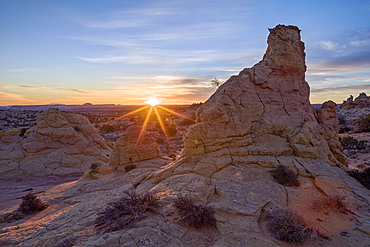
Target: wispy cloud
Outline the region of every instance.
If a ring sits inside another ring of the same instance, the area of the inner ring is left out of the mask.
[[[16,69],[11,69],[8,71],[13,72],[17,72],[21,73],[26,72],[30,72],[47,73],[51,73],[51,71],[47,69],[43,68],[18,68]]]
[[[55,89],[68,91],[84,94],[90,94],[91,92],[86,90],[76,89],[67,88],[59,87],[44,86],[36,85],[18,85],[19,87],[28,88],[40,89],[42,88],[51,89]]]
[[[351,85],[339,86],[335,86],[323,88],[315,88],[310,91],[313,93],[327,92],[340,91],[353,91],[351,90],[358,91],[363,91],[370,90],[370,84],[362,84],[358,85]]]
[[[341,45],[337,43],[335,43],[332,41],[321,41],[320,44],[322,47],[323,48],[326,50],[338,52],[342,50],[344,47],[345,49],[345,45]]]
[[[24,96],[18,94],[10,93],[0,92],[0,105],[4,106],[5,105],[23,104],[30,104],[35,103],[33,102],[35,101],[24,98]]]

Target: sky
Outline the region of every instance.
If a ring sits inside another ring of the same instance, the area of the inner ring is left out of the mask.
[[[57,1],[43,0],[0,0],[0,105],[79,104],[87,103],[100,104],[143,104],[150,98],[158,98],[162,104],[188,104],[206,101],[216,89],[210,86],[213,78],[223,81],[260,61],[267,47],[268,28],[274,28],[277,24],[296,25],[302,30],[301,35],[306,47],[306,79],[311,89],[311,103],[321,103],[330,99],[340,103],[352,94],[356,97],[361,91],[370,94],[370,0],[345,0],[227,0],[70,0]]]

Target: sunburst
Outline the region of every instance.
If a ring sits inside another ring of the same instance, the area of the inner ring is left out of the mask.
[[[148,104],[149,105],[146,105],[121,116],[112,121],[117,120],[131,115],[145,110],[149,108],[148,112],[146,116],[141,130],[137,140],[135,144],[138,144],[142,137],[149,123],[150,117],[153,111],[155,115],[163,132],[166,139],[170,146],[170,142],[168,132],[165,126],[164,121],[161,116],[161,115],[158,110],[159,109],[160,109],[183,118],[185,118],[195,122],[195,120],[186,116],[176,112],[158,104],[160,103],[160,100],[153,98],[151,98],[144,102]]]

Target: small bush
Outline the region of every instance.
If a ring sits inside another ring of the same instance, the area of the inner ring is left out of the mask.
[[[29,128],[22,128],[20,131],[19,136],[22,137],[24,136],[26,132]]]
[[[104,126],[103,124],[100,128],[100,132],[104,133],[108,133],[116,131],[115,130],[113,126],[104,124]]]
[[[280,165],[270,172],[272,173],[272,176],[276,182],[280,183],[279,184],[291,186],[299,186],[298,176],[293,170],[282,165]]]
[[[269,232],[271,236],[278,240],[293,244],[303,244],[305,241],[310,239],[316,233],[304,224],[303,218],[296,213],[290,209],[276,209],[267,213],[267,223],[266,227]]]
[[[364,186],[368,189],[370,189],[370,166],[362,171],[358,170],[353,170],[349,171],[349,175],[355,178],[356,179]]]
[[[41,211],[47,207],[47,205],[38,198],[31,192],[30,193],[22,197],[22,201],[20,205],[19,206],[19,211],[24,214],[30,214],[39,211]]]
[[[9,223],[15,220],[17,220],[21,219],[25,217],[25,215],[34,213],[40,211],[44,210],[48,205],[43,202],[36,196],[31,192],[30,193],[22,197],[22,200],[17,210],[13,211],[12,213],[8,213],[1,215],[0,216],[0,223],[4,223],[5,222]]]
[[[343,148],[343,149],[354,150],[362,150],[366,149],[368,145],[368,141],[363,140],[359,141],[356,139],[350,136],[346,136],[344,137],[339,139]]]
[[[345,202],[345,197],[338,195],[329,195],[331,196],[321,198],[317,200],[313,201],[312,206],[314,210],[321,212],[327,213],[331,211],[332,212],[337,212],[346,214],[347,210],[347,206]]]
[[[184,120],[183,118],[182,125],[186,125],[184,126],[188,125],[191,125],[195,123],[195,121],[185,118]]]
[[[177,129],[174,127],[170,127],[166,130],[168,131],[168,135],[173,136],[175,136],[177,133]]]
[[[77,126],[72,127],[76,130],[74,131],[81,132],[81,128],[80,127],[76,125]]]
[[[195,205],[192,199],[188,196],[178,196],[174,201],[174,206],[182,217],[180,221],[186,224],[190,227],[199,228],[209,226],[216,226],[216,220],[214,215],[215,211],[214,208],[209,206]]]
[[[370,132],[370,114],[367,115],[361,118],[355,122],[355,125],[358,126],[361,131],[366,132]]]
[[[156,142],[159,144],[164,144],[165,140],[164,142],[164,139],[159,137],[159,138],[156,139]]]
[[[136,222],[141,220],[146,217],[146,212],[156,212],[156,208],[160,207],[159,199],[156,195],[150,192],[143,194],[138,194],[133,191],[125,191],[123,197],[112,202],[110,202],[106,208],[102,210],[98,210],[98,216],[95,221],[95,227],[98,231],[107,232],[111,232],[116,231],[128,226],[132,226]]]

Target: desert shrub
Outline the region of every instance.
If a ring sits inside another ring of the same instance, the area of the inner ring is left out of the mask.
[[[344,196],[336,195],[329,195],[331,196],[323,197],[321,198],[313,201],[312,204],[312,208],[317,211],[326,213],[331,212],[347,213],[347,206],[345,202],[345,198]]]
[[[363,132],[370,132],[370,114],[369,114],[367,115],[366,115],[355,122],[355,125]]]
[[[339,139],[343,148],[343,149],[354,150],[362,150],[366,149],[368,145],[368,141],[363,140],[359,141],[356,139],[350,136],[346,136],[344,137]]]
[[[175,136],[177,133],[177,129],[174,127],[170,127],[167,129],[168,135],[173,136]]]
[[[344,117],[338,116],[338,121],[340,125],[345,125],[346,123],[346,121]]]
[[[350,127],[344,126],[345,127],[340,127],[339,132],[340,134],[350,132],[352,129]]]
[[[39,211],[41,211],[47,207],[47,205],[38,198],[31,192],[24,196],[22,196],[22,201],[19,206],[19,211],[24,214],[30,214]]]
[[[180,195],[174,201],[173,205],[178,211],[181,217],[180,221],[186,224],[191,227],[199,228],[209,226],[216,226],[216,220],[214,215],[215,211],[214,208],[209,206],[195,205],[192,199],[188,196],[184,196]]]
[[[104,133],[108,133],[116,131],[115,130],[113,126],[104,124],[104,126],[103,124],[100,128],[100,132]]]
[[[34,213],[40,211],[44,210],[48,205],[43,202],[36,196],[31,192],[30,191],[27,195],[23,196],[22,195],[22,200],[18,208],[14,211],[10,213],[7,213],[0,215],[0,223],[8,222],[12,222],[12,221],[21,219],[25,217],[25,215]]]
[[[191,125],[195,123],[194,121],[186,118],[184,120],[183,118],[182,125],[186,125],[184,126],[188,125]]]
[[[129,164],[124,166],[124,171],[127,172],[136,168],[136,165],[134,164]]]
[[[143,194],[138,194],[133,191],[125,191],[123,197],[109,203],[106,208],[98,211],[98,216],[95,221],[95,228],[99,231],[105,232],[109,232],[116,231],[128,226],[132,226],[136,222],[141,220],[146,217],[146,212],[157,212],[156,208],[160,207],[159,199],[154,193],[150,192]]]
[[[28,129],[29,128],[22,128],[20,131],[19,136],[22,137],[23,137],[26,132]]]
[[[267,213],[267,223],[266,227],[271,236],[278,240],[293,244],[301,244],[308,240],[315,235],[315,232],[304,224],[303,218],[296,213],[290,209],[276,209]]]
[[[102,164],[96,163],[92,163],[90,167],[90,170],[94,170],[100,166]]]
[[[0,223],[9,223],[13,221],[21,219],[25,217],[25,214],[21,213],[19,210],[15,210],[15,211],[11,213],[7,213],[0,215]]]
[[[159,144],[164,144],[165,140],[164,142],[164,139],[159,137],[159,138],[156,139],[156,142]]]
[[[282,165],[280,165],[271,171],[272,175],[272,176],[276,182],[280,183],[279,184],[291,186],[299,186],[298,176],[293,170]]]
[[[359,170],[353,170],[349,171],[349,175],[353,177],[359,181],[360,183],[368,189],[370,189],[370,167],[367,168],[361,171]]]
[[[76,125],[77,126],[72,127],[76,130],[74,131],[81,132],[81,128],[80,127]]]

